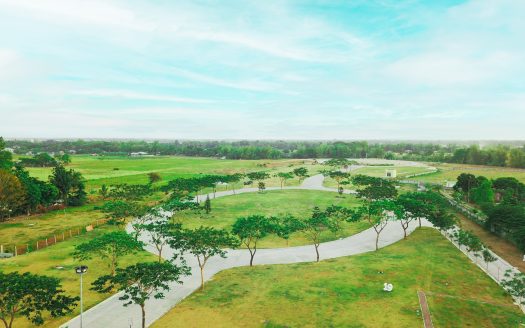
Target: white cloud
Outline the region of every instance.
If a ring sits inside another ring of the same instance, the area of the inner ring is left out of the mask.
[[[137,15],[132,11],[119,6],[112,5],[108,1],[86,0],[77,0],[73,1],[65,0],[41,0],[37,1],[27,0],[0,0],[0,5],[4,10],[8,9],[21,11],[26,15],[30,14],[36,17],[53,23],[74,25],[75,24],[85,24],[124,28],[134,30],[151,30],[155,28],[155,24],[138,19]]]
[[[511,54],[500,52],[495,52],[485,56],[480,57],[474,56],[466,56],[452,52],[429,52],[413,56],[409,56],[395,62],[386,68],[386,72],[393,77],[413,83],[434,86],[444,86],[461,84],[474,85],[501,78],[513,68],[516,62],[515,57]]]
[[[171,102],[192,103],[212,103],[213,101],[206,99],[201,99],[182,97],[162,95],[141,93],[124,90],[95,89],[89,90],[81,90],[73,91],[72,94],[82,95],[96,97],[106,97],[128,99],[142,100],[165,101]]]

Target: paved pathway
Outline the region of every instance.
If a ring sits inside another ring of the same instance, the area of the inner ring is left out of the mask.
[[[141,321],[141,314],[139,306],[135,305],[123,307],[123,302],[117,299],[123,294],[117,293],[83,313],[83,327],[103,327],[107,328],[118,327],[140,327]],[[165,293],[165,299],[157,300],[153,299],[146,303],[146,322],[148,326],[167,312],[183,299],[200,287],[200,273],[195,257],[185,256],[187,263],[192,269],[192,275],[182,279],[183,285],[171,284],[170,291]],[[375,239],[376,235],[374,229],[368,229],[353,236],[321,244],[319,248],[321,260],[364,253],[375,250]],[[261,249],[257,251],[254,260],[254,265],[271,264],[282,264],[315,261],[316,257],[315,251],[312,245],[271,249]],[[215,257],[210,259],[205,268],[205,281],[209,280],[217,273],[223,270],[236,267],[249,265],[249,250],[229,250],[226,259]],[[379,246],[384,247],[403,239],[403,231],[397,222],[391,222],[385,228],[381,234]],[[322,187],[323,175],[316,175],[305,180],[300,187],[289,187],[285,189],[298,189],[332,191],[337,191],[333,188]],[[80,321],[78,316],[60,327],[80,328]],[[250,192],[256,192],[257,188],[245,188],[236,191],[236,194]],[[163,252],[163,257],[170,259],[174,250],[168,249]],[[233,191],[216,192],[216,197],[232,195]],[[418,225],[414,221],[407,230],[410,234]],[[156,249],[151,245],[147,245],[146,250],[156,254]],[[424,226],[431,226],[428,222],[424,221]],[[143,241],[147,240],[147,236],[142,236]],[[266,190],[272,190],[281,188],[269,188]],[[127,226],[129,232],[131,227]],[[354,191],[346,191],[350,193]]]
[[[422,316],[424,324],[424,328],[433,328],[433,324],[431,319],[431,315],[429,309],[428,304],[425,293],[422,291],[418,291],[417,293],[419,300]]]

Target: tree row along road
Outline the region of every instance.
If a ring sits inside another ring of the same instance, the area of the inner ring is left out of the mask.
[[[133,305],[124,308],[123,301],[118,299],[123,293],[117,293],[85,312],[83,318],[83,327],[103,327],[107,328],[118,327],[141,327],[141,311],[139,306]],[[191,276],[182,277],[182,285],[171,283],[169,291],[165,292],[165,299],[151,299],[146,302],[146,324],[150,325],[162,316],[182,300],[200,287],[200,271],[197,261],[194,256],[188,255],[183,257],[191,268]],[[355,235],[346,238],[319,244],[320,260],[359,254],[375,250],[376,232],[370,228]],[[316,255],[313,245],[295,247],[266,249],[258,249],[254,261],[254,265],[275,264],[284,264],[316,261]],[[204,272],[204,278],[207,282],[218,272],[231,268],[249,265],[250,256],[247,249],[228,250],[226,259],[215,257],[210,258]],[[379,247],[385,247],[403,239],[403,231],[398,222],[389,222],[381,234]],[[323,186],[324,176],[316,175],[304,180],[301,186],[283,188],[287,189],[300,189],[336,192],[336,188],[327,188]],[[80,317],[78,316],[61,326],[72,328],[80,327]],[[145,250],[157,255],[156,247],[147,243],[149,237],[142,235],[141,240],[146,243]],[[167,246],[163,253],[163,258],[170,259],[175,252]],[[258,188],[243,188],[235,191],[235,194],[251,192],[257,192]],[[233,195],[234,191],[216,192],[215,198]],[[414,221],[410,225],[406,232],[411,233],[418,227],[418,223]],[[428,221],[422,220],[423,226],[432,226]],[[132,233],[132,227],[128,224],[127,231]],[[267,188],[267,190],[280,190],[280,188]],[[200,200],[205,199],[206,195],[200,195]],[[345,193],[356,193],[351,190],[346,190]],[[208,195],[213,198],[213,194]]]

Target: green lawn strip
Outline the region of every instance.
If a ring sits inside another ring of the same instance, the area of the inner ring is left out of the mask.
[[[74,249],[75,245],[82,243],[96,236],[117,229],[114,227],[106,225],[84,235],[78,236],[36,252],[8,259],[0,260],[0,270],[7,272],[17,271],[22,272],[27,272],[59,278],[67,295],[79,296],[79,277],[75,273],[73,269],[81,263],[72,258],[70,254]],[[109,273],[109,268],[105,261],[98,259],[81,262],[89,267],[89,271],[84,277],[84,309],[87,309],[102,301],[110,296],[109,294],[99,294],[90,290],[89,289],[91,282],[100,276]],[[138,262],[153,261],[157,260],[155,256],[145,251],[138,252],[140,253],[125,256],[119,262],[119,266],[124,267]],[[47,317],[45,327],[56,327],[79,314],[80,309],[77,307],[74,312],[66,317],[55,319]],[[16,318],[14,327],[20,328],[31,327],[35,326],[23,318]],[[57,269],[56,266],[62,266],[64,269]]]
[[[444,184],[445,181],[456,181],[457,177],[462,173],[470,173],[477,176],[481,175],[491,179],[495,179],[501,177],[513,177],[524,183],[525,181],[525,169],[519,169],[499,167],[476,165],[454,164],[430,164],[439,168],[439,171],[435,173],[411,178],[411,180],[415,180],[425,182]]]
[[[59,234],[70,229],[76,229],[87,225],[99,219],[104,218],[104,214],[93,209],[96,204],[89,204],[78,207],[69,207],[65,211],[61,210],[52,211],[42,214],[38,214],[27,217],[21,216],[12,221],[4,222],[0,223],[0,244],[8,245],[15,244],[19,245],[30,244],[34,244],[37,240],[41,240],[51,236],[56,233]]]
[[[187,177],[197,174],[225,174],[263,170],[273,172],[291,170],[295,167],[306,165],[303,160],[222,160],[210,158],[163,156],[136,158],[120,156],[97,157],[85,155],[72,156],[72,162],[68,167],[79,171],[87,181],[87,189],[98,189],[103,184],[114,184],[123,183],[136,184],[148,182],[147,174],[151,172],[158,172],[164,181],[179,177]],[[27,168],[32,175],[46,181],[51,172],[52,168]]]
[[[429,296],[430,310],[436,327],[516,327],[525,317],[518,307],[512,305],[512,299],[495,283],[436,231],[430,228],[421,228],[406,239],[376,252],[313,263],[248,267],[236,268],[219,273],[205,287],[204,292],[196,292],[178,305],[152,326],[156,328],[216,326],[263,327],[422,327],[417,294],[418,289],[438,294],[454,295],[475,301],[467,301]],[[394,290],[391,294],[382,291],[384,281],[394,284]],[[501,305],[486,304],[479,301]]]
[[[417,166],[364,166],[366,167],[359,168],[350,172],[351,176],[360,174],[365,175],[386,178],[386,170],[396,169],[397,174],[397,178],[402,179],[410,175],[415,174],[419,174],[427,172],[431,172],[429,168],[425,167]],[[323,186],[331,188],[337,188],[337,182],[332,179],[327,177],[324,181]],[[356,187],[351,184],[343,186],[346,189],[353,189]],[[406,179],[412,179],[411,177]],[[413,178],[416,179],[416,177]]]
[[[212,210],[211,214],[199,213],[192,213],[176,214],[174,221],[183,223],[185,228],[195,228],[201,226],[210,226],[218,228],[230,229],[236,218],[253,214],[272,215],[284,215],[289,214],[299,217],[309,216],[316,205],[322,208],[332,205],[339,205],[349,207],[359,206],[359,201],[352,195],[339,196],[338,193],[307,190],[277,190],[260,193],[247,193],[211,199]],[[275,236],[270,236],[261,240],[257,247],[267,248],[281,247],[303,245],[312,243],[301,233],[294,233],[288,243],[284,240]],[[343,223],[343,230],[335,234],[328,232],[323,234],[323,242],[351,235],[370,227],[365,221],[356,223]]]

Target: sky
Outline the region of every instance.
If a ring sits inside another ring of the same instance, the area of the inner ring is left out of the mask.
[[[416,1],[385,0],[369,1],[239,1],[41,0],[0,0],[0,135],[9,138],[132,138],[163,139],[433,139],[525,139],[525,0],[477,1],[442,0]]]

